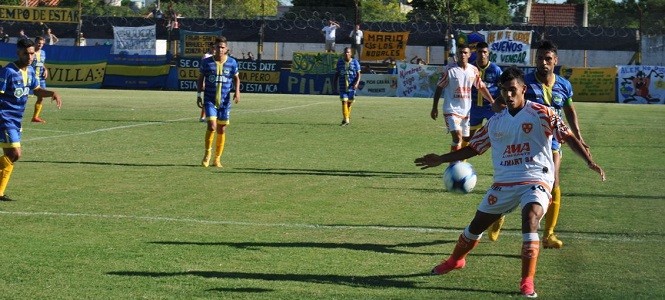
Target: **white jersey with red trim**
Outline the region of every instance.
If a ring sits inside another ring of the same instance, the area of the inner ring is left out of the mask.
[[[570,130],[550,107],[526,100],[525,106],[514,117],[506,109],[494,115],[471,139],[470,146],[480,155],[492,147],[492,158],[494,170],[494,185],[512,185],[538,182],[546,185],[551,188],[554,181],[554,165],[551,148],[552,138],[562,141],[564,137],[573,135]]]
[[[455,114],[461,116],[468,116],[470,112],[472,95],[472,87],[480,88],[486,85],[481,79],[478,68],[471,64],[467,64],[465,69],[461,67],[456,63],[447,66],[443,72],[442,76],[437,85],[443,88],[442,98],[444,99],[442,109],[445,114]]]

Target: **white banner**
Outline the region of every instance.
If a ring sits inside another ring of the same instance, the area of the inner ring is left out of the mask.
[[[150,25],[152,26],[134,27],[113,27],[114,35],[114,42],[112,50],[112,54],[127,54],[134,55],[132,54],[145,55],[156,55],[156,25]]]
[[[665,104],[665,67],[660,66],[628,65],[618,66],[617,98],[617,102],[621,103],[644,104]]]
[[[443,71],[443,66],[432,66],[426,65],[410,64],[403,62],[398,62],[397,97],[410,97],[431,98],[433,97],[437,81],[440,79],[440,75]]]
[[[503,66],[508,65],[525,66],[530,65],[531,57],[530,59],[532,32],[530,31],[520,31],[505,29],[507,30],[488,31],[486,37],[487,42],[490,48],[490,61]]]
[[[391,74],[362,74],[361,79],[358,90],[356,92],[357,95],[364,96],[376,96],[395,97],[397,88],[397,75]]]

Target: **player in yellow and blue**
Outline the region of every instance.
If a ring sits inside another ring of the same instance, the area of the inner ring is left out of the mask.
[[[557,47],[553,42],[545,40],[540,42],[536,52],[536,71],[525,75],[525,83],[527,87],[525,98],[531,101],[549,106],[560,116],[564,115],[573,134],[582,144],[588,153],[589,147],[582,138],[576,112],[572,101],[573,91],[571,83],[566,79],[554,73],[554,69],[558,62]],[[557,222],[561,204],[561,194],[559,178],[562,154],[560,142],[554,139],[552,143],[552,148],[555,167],[555,178],[551,194],[552,202],[545,216],[545,224],[543,242],[544,248],[562,248],[563,242],[558,239],[554,233]],[[491,226],[490,237],[494,235],[498,237],[501,219]]]
[[[25,108],[31,89],[37,97],[51,97],[59,109],[62,105],[61,98],[56,92],[47,90],[39,87],[38,79],[31,64],[35,56],[35,43],[28,39],[22,39],[17,42],[17,54],[18,60],[0,69],[0,145],[3,149],[3,154],[0,158],[0,201],[12,201],[4,194],[14,167],[14,163],[21,157],[21,135],[22,121]]]
[[[215,167],[223,167],[220,160],[224,149],[226,134],[226,127],[230,124],[229,120],[231,105],[230,93],[232,88],[234,88],[234,95],[233,99],[236,104],[240,101],[240,81],[237,61],[232,57],[228,55],[228,49],[226,37],[221,36],[216,38],[214,42],[215,53],[213,56],[202,59],[200,66],[200,74],[197,81],[197,105],[205,110],[207,125],[205,137],[205,153],[201,165],[208,168],[211,155],[211,151],[215,132],[217,132],[216,149],[213,163]]]
[[[359,62],[354,58],[350,47],[345,47],[343,53],[343,57],[338,60],[335,75],[333,81],[333,86],[337,86],[342,104],[342,111],[343,119],[340,126],[347,126],[350,122],[351,107],[355,99],[355,94],[359,84],[361,75],[360,73],[361,67]]]
[[[502,72],[501,68],[496,64],[491,62],[489,59],[489,45],[485,42],[479,42],[476,46],[476,60],[474,64],[477,68],[481,79],[485,84],[491,95],[496,99],[499,95],[499,85],[498,87],[499,78]],[[469,139],[473,136],[476,131],[481,128],[483,124],[483,120],[489,120],[495,113],[492,108],[492,103],[487,100],[479,93],[477,88],[472,87],[472,94],[470,114],[470,130]],[[467,142],[463,140],[462,147],[466,146]]]
[[[35,58],[32,63],[32,66],[34,69],[39,82],[39,87],[46,88],[46,80],[48,76],[48,69],[45,67],[46,53],[43,49],[44,44],[45,45],[46,41],[44,37],[39,36],[35,38]],[[31,121],[37,123],[45,123],[45,121],[39,117],[42,110],[42,106],[43,98],[38,96],[34,107],[34,111],[33,116]]]

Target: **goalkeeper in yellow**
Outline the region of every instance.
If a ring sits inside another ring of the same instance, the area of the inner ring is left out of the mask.
[[[217,132],[217,139],[215,145],[215,154],[213,164],[216,167],[222,167],[221,161],[221,156],[223,152],[226,136],[226,128],[229,123],[229,118],[231,106],[230,91],[234,88],[234,95],[233,99],[236,104],[240,101],[240,82],[237,61],[228,55],[228,47],[226,38],[222,36],[215,38],[214,44],[215,54],[202,60],[200,67],[200,73],[197,82],[197,105],[205,110],[205,118],[207,122],[207,126],[204,143],[205,145],[205,152],[204,157],[201,163],[202,167],[208,167],[210,163],[212,146],[215,135]]]

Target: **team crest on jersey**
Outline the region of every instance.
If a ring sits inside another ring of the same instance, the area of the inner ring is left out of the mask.
[[[29,88],[25,87],[23,88],[19,88],[15,89],[14,94],[14,95],[16,98],[20,98],[25,95],[28,95],[29,93]]]
[[[495,203],[499,200],[498,199],[497,197],[493,195],[489,195],[487,199],[488,203],[488,204],[492,205],[497,204]]]
[[[553,104],[560,107],[561,106],[563,106],[563,99],[561,95],[557,94],[555,95],[553,95],[553,99],[552,100]]]
[[[526,132],[527,134],[531,132],[533,128],[533,124],[531,123],[523,123],[521,126],[521,127],[525,134]]]

